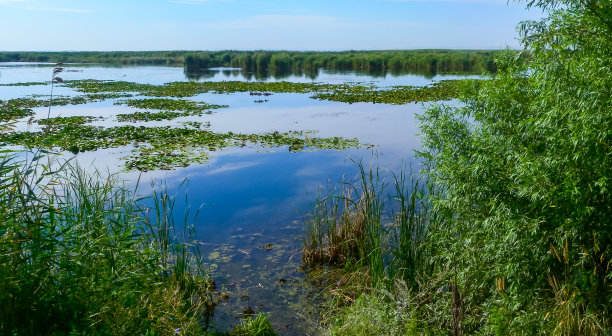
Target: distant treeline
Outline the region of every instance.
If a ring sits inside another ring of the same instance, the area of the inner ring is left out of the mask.
[[[260,73],[264,71],[286,72],[293,71],[311,72],[322,68],[329,70],[348,70],[379,73],[380,72],[427,72],[438,73],[495,71],[493,57],[496,51],[490,50],[485,51],[479,50],[392,50],[390,51],[354,51],[332,52],[303,52],[281,51],[231,51],[209,52],[194,52],[185,55],[185,64],[186,70],[195,72],[200,69],[223,66],[236,67]]]
[[[402,50],[368,51],[316,52],[277,51],[228,51],[181,51],[109,52],[0,52],[0,62],[47,62],[90,63],[145,65],[167,65],[184,66],[187,73],[198,73],[210,67],[233,67],[260,74],[265,72],[282,73],[316,73],[319,69],[336,70],[347,70],[383,74],[388,72],[395,73],[415,72],[420,73],[479,73],[483,71],[495,71],[495,65],[493,61],[495,50]]]
[[[77,51],[73,52],[0,52],[0,62],[42,62],[87,63],[115,64],[132,65],[164,65],[183,66],[185,55],[190,52],[184,51],[114,51],[110,52],[90,51]]]

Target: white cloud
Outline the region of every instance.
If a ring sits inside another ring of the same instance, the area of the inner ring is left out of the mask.
[[[206,175],[210,175],[229,172],[252,167],[259,165],[261,163],[251,162],[246,162],[242,163],[238,163],[228,164],[212,169],[207,170]]]

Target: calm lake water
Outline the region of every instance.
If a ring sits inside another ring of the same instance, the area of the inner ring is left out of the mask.
[[[418,171],[418,163],[414,158],[414,150],[419,148],[418,131],[414,115],[423,112],[424,104],[391,105],[363,103],[349,104],[310,99],[308,94],[276,93],[268,97],[266,103],[255,103],[250,93],[220,94],[206,93],[187,99],[230,106],[201,117],[190,117],[168,122],[149,122],[142,125],[177,125],[180,121],[193,120],[210,123],[210,130],[218,132],[257,133],[292,131],[317,131],[313,136],[357,138],[360,142],[375,145],[370,149],[354,149],[345,151],[323,150],[293,153],[286,147],[264,148],[254,146],[216,151],[207,164],[196,164],[170,171],[155,171],[143,173],[121,171],[121,157],[129,153],[130,148],[107,149],[75,155],[64,152],[63,158],[72,158],[86,169],[119,172],[129,186],[140,178],[139,195],[150,194],[150,182],[163,183],[178,197],[176,211],[181,219],[188,206],[193,213],[202,204],[199,216],[193,220],[202,253],[218,288],[230,293],[229,299],[218,304],[211,320],[219,330],[226,330],[237,323],[241,313],[249,307],[256,312],[269,312],[272,324],[280,334],[303,334],[315,323],[310,321],[316,312],[316,305],[321,289],[301,268],[300,239],[302,224],[319,191],[343,179],[350,180],[356,175],[355,161],[362,160],[366,166],[372,164],[386,174],[408,166]],[[182,68],[138,66],[114,67],[66,65],[66,71],[61,75],[64,80],[84,79],[117,80],[154,84],[189,80]],[[444,79],[465,78],[465,76],[435,76],[430,78],[414,75],[372,77],[355,73],[333,73],[322,71],[315,78],[304,76],[288,76],[283,81],[336,83],[355,82],[373,83],[378,86],[409,85],[421,86]],[[89,115],[107,117],[103,121],[92,123],[106,126],[122,124],[112,119],[115,114],[134,112],[133,108],[114,105],[113,99],[82,105],[52,107],[51,116]],[[48,81],[51,75],[51,67],[21,63],[0,63],[0,84]],[[0,86],[0,100],[36,95],[49,95],[49,86]],[[199,81],[254,80],[252,76],[233,69],[211,69]],[[66,87],[57,87],[53,94],[70,96],[78,93]],[[46,118],[47,108],[37,108],[36,118]],[[18,129],[36,129],[23,121],[16,125]],[[186,178],[187,182],[181,189],[177,188]],[[281,79],[267,78],[272,82]]]

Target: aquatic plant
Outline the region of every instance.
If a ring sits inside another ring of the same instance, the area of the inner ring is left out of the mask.
[[[339,86],[325,93],[318,93],[311,97],[315,99],[337,101],[349,103],[366,102],[373,103],[396,104],[404,104],[414,102],[423,102],[449,100],[457,98],[467,89],[473,90],[480,82],[480,80],[463,80],[444,80],[425,87],[401,86],[397,86],[387,89],[382,89],[358,85],[347,85]]]
[[[55,123],[57,127],[43,132],[12,132],[0,134],[0,144],[23,145],[32,148],[40,147],[57,148],[75,153],[103,148],[112,148],[131,145],[135,147],[131,155],[126,158],[126,168],[142,170],[167,169],[186,166],[192,163],[202,163],[210,157],[210,152],[233,146],[245,146],[249,143],[270,147],[287,146],[289,150],[294,152],[312,149],[330,149],[343,150],[349,148],[357,148],[363,146],[357,139],[346,139],[337,137],[325,138],[315,138],[305,137],[303,132],[296,132],[259,134],[217,133],[201,129],[185,128],[119,126],[106,128],[96,127],[71,123],[62,125]]]
[[[235,327],[229,335],[236,336],[276,336],[278,335],[274,330],[270,324],[269,320],[265,314],[260,313],[253,317],[248,317],[241,320],[240,324]]]
[[[50,96],[34,96],[5,100],[0,100],[0,122],[5,122],[14,119],[18,119],[32,116],[34,113],[32,109],[39,107],[61,106],[70,105],[79,105],[91,102],[114,98],[131,96],[127,94],[106,94],[88,94],[80,96],[71,97],[59,96],[54,96],[52,100],[45,99]]]
[[[102,117],[82,116],[72,116],[70,117],[59,117],[37,120],[35,121],[39,124],[48,126],[52,128],[63,127],[73,125],[71,126],[85,124],[93,121],[103,119]]]
[[[162,97],[188,97],[209,92],[220,94],[243,92],[306,93],[311,93],[313,99],[338,101],[350,103],[363,102],[394,104],[404,104],[412,102],[423,102],[445,100],[457,98],[467,89],[474,90],[479,84],[479,80],[449,80],[441,81],[425,87],[398,86],[389,88],[381,88],[371,85],[363,85],[358,83],[344,84],[273,82],[251,82],[235,81],[213,82],[174,82],[161,85],[153,85],[123,82],[101,81],[88,81],[73,81],[65,84],[81,92],[123,92],[127,89],[145,96]],[[130,106],[145,108],[171,109],[192,109],[197,107],[189,105],[195,102],[176,100],[149,100],[143,99],[141,103],[136,100],[129,100]],[[169,104],[165,108],[163,104]],[[156,107],[156,103],[161,104]]]
[[[57,83],[62,83],[63,79],[57,75],[60,74],[64,70],[62,62],[57,62],[55,68],[53,68],[50,84],[51,86],[49,99],[48,104],[48,111],[47,118],[49,118],[50,117],[51,109],[52,104],[54,100],[53,94],[54,84]]]
[[[332,190],[329,194],[320,196],[305,224],[305,233],[302,260],[307,265],[329,264],[342,267],[355,268],[367,271],[375,286],[380,281],[397,277],[418,289],[418,277],[431,272],[431,261],[424,246],[428,240],[427,228],[436,220],[435,213],[429,210],[428,200],[430,187],[421,183],[420,179],[412,175],[408,178],[403,172],[393,177],[395,190],[392,195],[388,189],[388,185],[382,180],[378,170],[372,168],[366,169],[361,163],[357,163],[359,172],[356,182],[342,182],[340,190]]]
[[[164,191],[154,193],[154,199],[166,199],[166,202],[153,202],[153,210],[145,208],[135,195],[119,185],[113,177],[105,177],[85,171],[69,163],[62,162],[51,166],[42,164],[39,157],[27,162],[18,161],[12,154],[5,151],[0,158],[0,330],[12,334],[52,334],[75,333],[134,334],[145,333],[166,334],[178,327],[188,333],[201,331],[200,317],[211,301],[211,287],[208,279],[198,266],[196,255],[189,246],[177,240],[174,231],[178,224],[168,220],[173,217],[173,198]]]
[[[179,99],[157,98],[153,99],[134,99],[119,101],[114,104],[119,105],[126,105],[131,107],[157,109],[163,111],[155,112],[137,112],[117,115],[117,120],[121,122],[129,122],[170,120],[181,117],[192,116],[200,116],[204,114],[212,114],[212,109],[219,109],[229,107],[226,105],[209,104]]]
[[[45,82],[19,82],[17,83],[4,83],[0,84],[0,86],[45,86],[49,83]]]
[[[177,111],[182,111],[201,112],[205,110],[224,108],[229,107],[226,105],[218,105],[179,99],[155,98],[151,99],[134,99],[122,100],[115,103],[117,105],[124,105],[137,108],[154,109],[158,110]]]

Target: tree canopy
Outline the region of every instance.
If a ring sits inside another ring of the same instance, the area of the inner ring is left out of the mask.
[[[519,26],[527,57],[521,57],[521,52],[507,50],[496,57],[498,72],[478,89],[468,90],[459,107],[439,105],[428,109],[421,118],[424,147],[423,153],[430,177],[443,191],[435,201],[438,209],[446,214],[448,219],[435,230],[435,242],[443,263],[454,266],[475,329],[484,318],[492,329],[502,324],[509,334],[604,334],[610,331],[612,309],[612,192],[612,2],[607,0],[527,1],[527,6],[543,8],[548,16],[540,21],[524,22]]]

